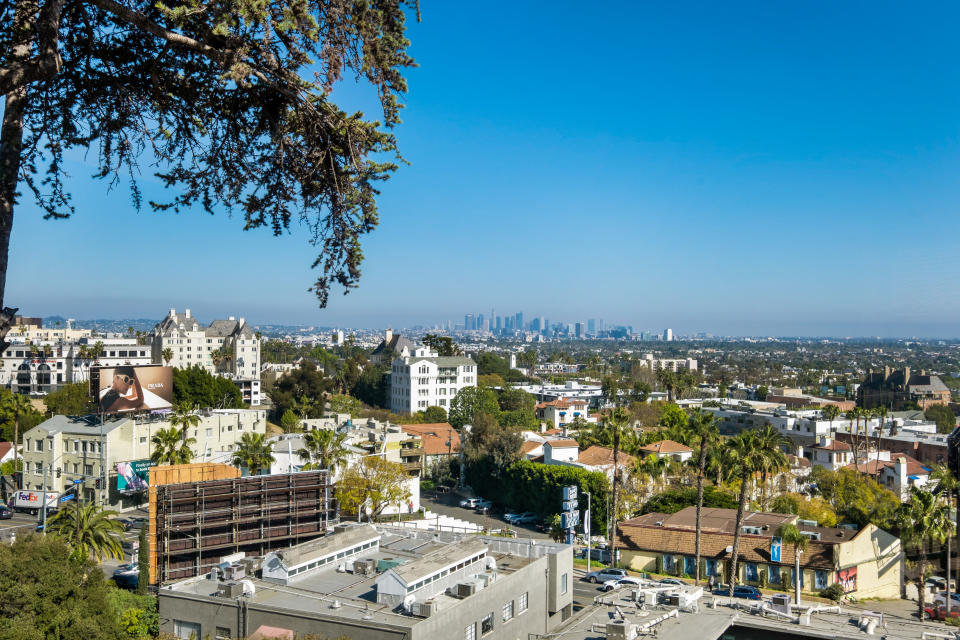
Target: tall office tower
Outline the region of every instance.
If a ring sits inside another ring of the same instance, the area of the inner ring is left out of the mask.
[[[483,314],[478,314],[477,319],[476,327],[474,327],[478,330],[484,330],[485,328],[485,318]]]
[[[496,316],[495,313],[494,308],[491,308],[489,317],[488,321],[489,327],[488,327],[491,332],[493,332],[495,328],[495,320]]]
[[[518,312],[515,316],[515,330],[524,330],[523,312]]]
[[[669,328],[664,331],[663,336],[664,341],[668,341],[668,342],[673,340],[673,334],[672,329],[669,329]]]
[[[587,324],[587,329],[588,333],[593,334],[597,333],[596,332],[596,320],[594,319],[588,319]]]
[[[550,333],[550,324],[548,320],[544,318],[542,323],[544,336],[545,335],[549,335]]]
[[[575,332],[576,338],[580,339],[585,337],[584,326],[584,322],[577,322],[575,325]]]
[[[602,318],[597,320],[597,332],[600,333],[604,331],[604,321]]]
[[[503,318],[500,316],[496,316],[495,321],[495,330],[498,332],[502,330],[503,328]]]
[[[530,327],[531,332],[540,332],[540,320],[537,316],[531,320]]]
[[[465,314],[464,319],[464,330],[469,330],[470,328],[471,315],[469,314]]]

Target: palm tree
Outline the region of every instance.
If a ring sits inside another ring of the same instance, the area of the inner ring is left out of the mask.
[[[794,547],[794,554],[795,566],[794,571],[795,593],[795,604],[800,605],[801,580],[800,559],[800,555],[807,550],[808,537],[802,534],[796,526],[788,523],[780,526],[775,534],[781,538],[781,542],[787,544],[792,544]]]
[[[884,424],[889,414],[889,410],[885,407],[879,406],[874,409],[874,414],[878,419],[878,428],[876,441],[877,459],[875,473],[879,474],[879,454],[881,446]]]
[[[246,467],[250,475],[259,475],[275,461],[272,451],[272,443],[266,442],[266,433],[244,433],[239,442],[233,460],[233,465],[239,468]]]
[[[662,387],[667,391],[668,397],[668,402],[673,402],[674,397],[674,393],[673,391],[677,382],[677,376],[675,372],[666,368],[657,369],[656,377],[661,387]]]
[[[932,492],[922,491],[913,485],[909,501],[901,504],[897,510],[897,521],[901,538],[905,544],[917,547],[919,552],[919,575],[918,582],[919,604],[919,614],[922,621],[925,616],[925,594],[924,583],[927,564],[926,541],[936,541],[942,544],[952,532],[953,524],[950,520],[948,507],[940,503]]]
[[[841,412],[838,406],[834,404],[830,404],[822,408],[821,412],[822,416],[826,418],[830,423],[830,428],[831,438],[834,438],[833,425],[833,421],[839,416]]]
[[[85,559],[91,552],[97,559],[99,563],[104,556],[119,559],[124,558],[121,544],[124,528],[121,522],[113,518],[118,512],[103,509],[92,503],[86,505],[60,510],[48,520],[47,528],[50,532],[62,538]]]
[[[756,431],[743,431],[727,441],[724,449],[727,465],[733,477],[739,478],[741,482],[735,526],[734,539],[729,568],[729,595],[733,598],[733,591],[738,578],[738,555],[743,521],[749,490],[756,473],[763,469],[765,462],[765,453],[762,448]]]
[[[186,402],[181,402],[175,409],[168,419],[171,426],[175,428],[179,427],[183,429],[183,434],[187,435],[187,429],[191,427],[196,427],[200,424],[201,420],[199,415],[193,413],[191,406]]]
[[[94,360],[98,360],[100,356],[104,353],[104,343],[98,340],[94,344],[91,349],[91,356]]]
[[[611,520],[612,524],[611,539],[611,563],[616,567],[617,525],[617,490],[619,482],[619,453],[621,436],[629,421],[629,414],[622,408],[617,408],[606,418],[612,434],[613,444],[613,472],[611,497],[612,515]]]
[[[174,355],[172,348],[167,347],[162,350],[161,354],[162,358],[167,365],[169,365],[170,361],[173,359]]]
[[[860,419],[863,415],[863,410],[859,407],[855,407],[846,412],[845,417],[851,421],[851,441],[855,466],[858,466],[859,460],[857,441],[859,432],[859,423]]]
[[[15,393],[6,398],[3,406],[0,406],[0,412],[13,419],[14,425],[13,445],[14,457],[14,471],[19,469],[17,460],[18,454],[19,428],[19,420],[28,414],[33,409],[28,397]]]
[[[696,515],[695,560],[695,584],[699,586],[701,555],[701,537],[702,533],[701,524],[704,489],[704,481],[707,465],[707,451],[716,441],[719,435],[714,414],[697,409],[690,415],[687,428],[691,439],[699,439],[699,448],[697,462],[697,492]]]
[[[766,492],[769,473],[775,474],[786,468],[788,464],[784,449],[792,450],[794,446],[790,439],[778,431],[770,423],[766,423],[755,431],[764,455],[764,461],[761,471],[761,498],[760,502],[762,511],[766,510]]]
[[[960,487],[960,482],[948,467],[943,465],[934,465],[933,471],[930,475],[930,479],[936,483],[936,487],[935,492],[945,499],[945,503],[948,510],[948,515],[952,510],[954,497]],[[950,586],[952,561],[951,546],[951,542],[952,536],[948,536],[946,540],[947,550],[947,570],[946,605],[948,617],[951,606],[951,591]]]
[[[332,477],[338,466],[346,462],[348,452],[346,448],[347,434],[325,429],[320,429],[307,432],[303,437],[305,446],[297,451],[297,455],[309,461],[303,469],[328,469]]]
[[[188,464],[194,456],[191,446],[196,444],[196,438],[186,437],[186,427],[179,429],[172,427],[168,429],[160,429],[152,437],[153,452],[150,459],[157,465],[170,464],[168,465]]]

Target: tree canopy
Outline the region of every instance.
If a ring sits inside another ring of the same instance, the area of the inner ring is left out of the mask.
[[[55,391],[49,393],[42,398],[47,410],[56,415],[85,415],[96,412],[96,405],[90,397],[89,382],[78,382],[63,385]]]
[[[175,368],[173,372],[174,398],[174,404],[202,408],[241,408],[245,406],[239,388],[230,380],[210,373],[198,364],[188,368],[182,369]]]
[[[872,479],[851,469],[841,469],[837,471],[830,471],[817,464],[812,471],[809,479],[815,483],[820,496],[829,504],[840,521],[855,523],[862,526],[870,522],[881,528],[890,529],[895,525],[896,511],[900,503],[895,494],[880,485]]]
[[[695,506],[697,501],[697,489],[692,487],[686,487],[675,489],[668,489],[650,498],[643,506],[641,513],[659,513],[672,514],[690,506]],[[708,485],[704,490],[704,507],[733,509],[737,509],[737,498],[731,494]]]
[[[400,120],[401,98],[408,88],[401,71],[414,65],[405,35],[406,13],[416,0],[355,1],[339,0],[191,3],[171,5],[143,0],[17,0],[0,11],[0,92],[7,97],[0,139],[0,302],[4,292],[10,235],[17,191],[30,194],[48,219],[73,215],[68,159],[72,151],[89,152],[97,166],[94,176],[114,185],[129,185],[132,207],[179,213],[196,208],[208,213],[235,212],[246,229],[264,228],[279,236],[296,223],[303,223],[318,254],[312,266],[320,271],[311,289],[325,307],[331,286],[356,287],[363,256],[359,239],[378,225],[377,186],[396,169],[397,140],[391,130]],[[344,77],[360,80],[375,91],[383,116],[381,121],[341,110],[330,95]],[[159,201],[145,196],[139,185],[141,169],[150,169],[163,186]],[[3,310],[0,335],[6,334],[15,309]]]

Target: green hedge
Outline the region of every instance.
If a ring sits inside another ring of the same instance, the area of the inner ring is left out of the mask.
[[[545,517],[562,512],[562,488],[573,484],[578,487],[579,511],[586,508],[587,500],[582,491],[590,491],[592,498],[592,534],[606,535],[607,502],[610,484],[602,472],[590,472],[578,467],[542,464],[523,460],[515,462],[498,474],[495,466],[487,459],[482,459],[470,465],[467,470],[467,480],[478,495],[509,508],[522,511],[533,511]]]

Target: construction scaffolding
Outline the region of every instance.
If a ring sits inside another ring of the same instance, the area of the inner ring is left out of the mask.
[[[207,573],[226,556],[240,552],[262,556],[270,550],[293,545],[324,535],[338,522],[333,486],[325,469],[298,473],[192,482],[151,487],[150,584],[159,584]]]

